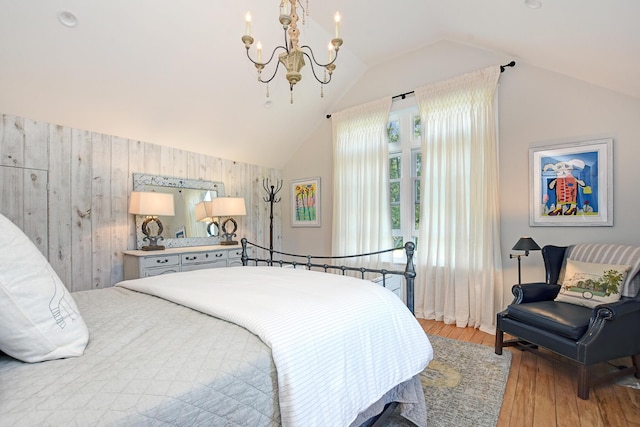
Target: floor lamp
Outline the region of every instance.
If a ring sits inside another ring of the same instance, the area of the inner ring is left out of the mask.
[[[537,243],[530,237],[526,236],[522,236],[513,247],[511,250],[524,251],[524,256],[528,256],[530,251],[537,250],[541,249]],[[517,258],[518,262],[518,284],[521,284],[521,260],[522,254],[510,254],[510,259]]]

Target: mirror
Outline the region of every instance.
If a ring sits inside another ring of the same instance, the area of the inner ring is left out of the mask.
[[[159,216],[164,228],[163,235],[164,239],[158,242],[166,247],[178,247],[219,244],[219,237],[209,235],[216,232],[216,227],[208,227],[207,223],[195,221],[195,205],[200,202],[214,198],[224,196],[224,183],[215,181],[193,180],[163,176],[133,173],[133,191],[154,191],[174,194],[175,216]],[[146,244],[143,240],[142,228],[143,216],[136,215],[137,249]]]

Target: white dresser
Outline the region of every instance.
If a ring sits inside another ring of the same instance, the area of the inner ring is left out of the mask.
[[[215,245],[217,246],[202,246],[175,248],[170,248],[160,251],[124,250],[124,279],[126,280],[184,271],[189,271],[208,268],[214,268],[238,266],[242,266],[241,256],[242,252],[241,245],[231,246]]]

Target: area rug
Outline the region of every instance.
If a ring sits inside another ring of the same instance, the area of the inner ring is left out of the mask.
[[[435,336],[429,336],[434,350],[434,358],[429,365],[420,375],[425,395],[429,427],[474,427],[495,426],[499,415],[511,362],[511,353],[506,351],[500,356],[496,355],[492,347]],[[388,427],[406,427],[414,425],[397,414],[397,408],[384,425]]]

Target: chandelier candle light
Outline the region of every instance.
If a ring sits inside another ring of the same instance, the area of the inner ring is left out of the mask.
[[[321,85],[321,97],[323,97],[323,87],[331,81],[332,74],[336,67],[335,62],[338,56],[338,52],[343,42],[339,35],[340,14],[336,11],[335,18],[335,36],[328,45],[328,54],[329,62],[322,64],[318,62],[311,48],[307,45],[299,46],[299,38],[300,32],[297,26],[298,18],[298,6],[303,10],[303,25],[305,21],[305,13],[308,17],[308,0],[305,8],[300,5],[298,0],[281,0],[279,20],[284,30],[284,46],[278,46],[274,49],[266,63],[262,59],[262,46],[260,42],[256,43],[257,55],[257,61],[252,59],[249,51],[254,41],[251,35],[251,15],[247,12],[246,19],[246,33],[242,38],[249,59],[256,67],[258,74],[258,81],[267,85],[266,97],[269,97],[268,85],[276,76],[280,63],[287,69],[286,77],[290,85],[291,97],[291,103],[293,103],[293,86],[303,78],[300,71],[305,64],[304,56],[308,59],[314,76]],[[270,64],[278,50],[282,50],[278,57],[273,74],[267,78],[263,78],[262,73],[266,66]],[[319,78],[315,67],[324,68],[324,74],[322,79]]]

